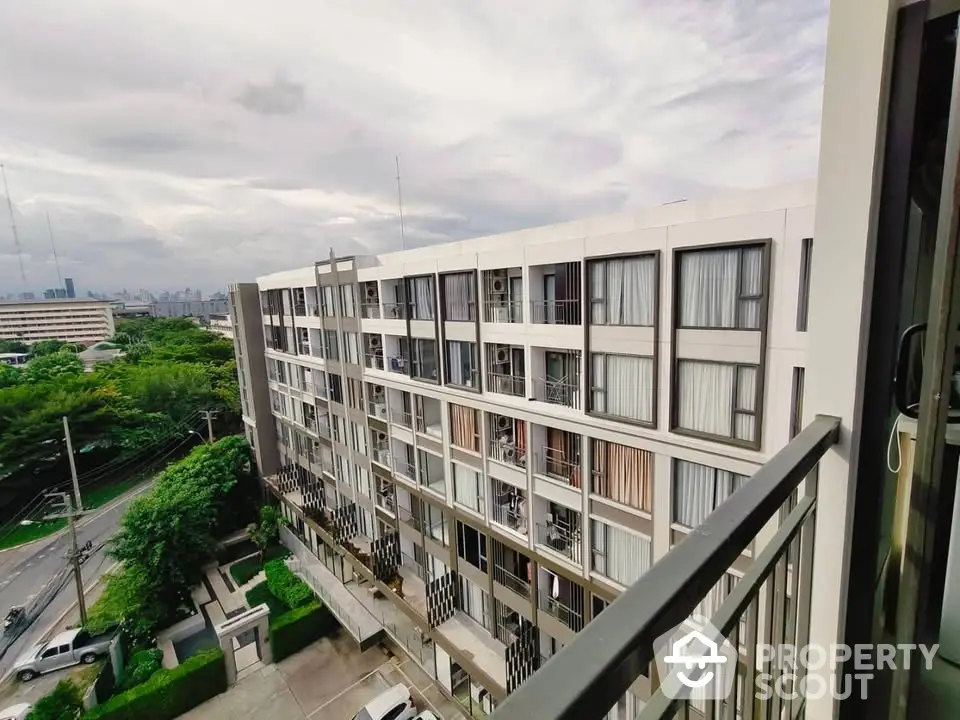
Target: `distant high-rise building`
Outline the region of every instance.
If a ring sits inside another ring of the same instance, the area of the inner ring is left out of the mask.
[[[44,290],[43,295],[44,299],[54,299],[56,296],[56,289],[52,288]]]
[[[69,277],[64,279],[66,298],[76,298],[74,280]]]
[[[35,294],[32,292],[23,292],[18,295],[20,300],[31,300],[35,299]]]

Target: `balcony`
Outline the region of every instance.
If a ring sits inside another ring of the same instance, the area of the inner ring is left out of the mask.
[[[559,599],[552,597],[546,588],[541,587],[538,600],[538,606],[539,610],[552,616],[575,632],[579,632],[583,627],[583,614],[572,609]]]
[[[503,442],[494,438],[489,444],[489,457],[492,459],[502,463],[515,466],[521,469],[525,469],[527,465],[525,452],[513,442]]]
[[[401,320],[407,318],[407,307],[405,303],[399,302],[385,302],[383,305],[383,317],[386,319],[396,319]]]
[[[523,323],[523,304],[522,300],[484,300],[484,322],[493,323]]]
[[[541,454],[536,454],[536,463],[533,471],[537,473],[576,488],[581,488],[580,464],[578,456],[574,461],[567,460],[570,454],[554,447],[546,447]]]
[[[378,302],[364,302],[360,304],[361,318],[372,319],[379,319],[381,315],[380,307]]]
[[[579,325],[581,316],[581,301],[572,300],[537,300],[531,301],[531,323],[536,324],[567,325]]]
[[[386,399],[380,399],[378,400],[372,399],[367,402],[367,414],[371,417],[386,421],[387,417],[388,417]],[[383,398],[383,394],[381,393],[380,397]]]
[[[489,372],[487,382],[487,390],[491,392],[519,397],[524,397],[526,393],[526,379],[522,376],[504,374],[493,372]]]
[[[530,597],[531,589],[530,583],[514,574],[502,567],[495,565],[493,569],[493,573],[494,581],[523,597]]]
[[[385,361],[382,352],[378,353],[365,353],[364,358],[364,366],[371,369],[384,370],[385,368]]]
[[[696,533],[687,536],[680,545],[664,557],[584,629],[573,644],[522,685],[495,713],[496,720],[527,720],[531,717],[549,717],[561,720],[602,719],[653,661],[655,640],[667,629],[681,625],[693,614],[745,549],[749,548],[765,525],[775,517],[804,479],[809,478],[802,497],[709,620],[719,633],[710,640],[721,642],[745,628],[747,656],[736,670],[745,686],[752,682],[757,659],[753,654],[760,623],[777,628],[776,644],[804,647],[809,636],[813,533],[816,511],[816,469],[822,456],[839,440],[839,418],[819,416],[759,470],[743,487],[708,516]],[[698,716],[725,717],[733,710],[745,717],[796,717],[802,710],[799,699],[759,699],[744,709],[742,699],[708,702],[685,698],[670,700],[657,690],[639,715],[645,720],[688,715],[692,709]],[[790,614],[793,622],[784,622],[782,609],[777,624],[773,614],[778,603],[758,603],[761,588],[776,595],[786,591],[787,558],[799,549],[799,572],[792,573],[796,612]]]
[[[491,511],[491,520],[496,523],[524,536],[527,536],[527,502],[526,493],[521,489],[493,478],[491,481],[493,493]]]
[[[388,513],[394,515],[396,511],[396,506],[395,487],[393,483],[376,476],[376,495],[375,499],[376,505]]]
[[[418,515],[414,515],[410,509],[401,505],[398,509],[398,517],[400,521],[415,529],[418,533],[423,531],[423,523],[421,517]]]
[[[570,524],[553,522],[537,523],[537,543],[556,552],[577,564],[582,564],[582,546],[579,519],[579,514],[570,512],[576,518],[575,522]]]
[[[390,413],[391,422],[408,428],[412,428],[412,413],[401,408],[393,408]]]
[[[412,482],[415,482],[416,472],[414,464],[403,458],[399,457],[393,457],[393,471],[407,478]]]
[[[374,444],[371,448],[371,459],[380,465],[387,468],[392,468],[391,459],[391,454],[388,446],[385,442],[384,444]]]
[[[533,381],[534,389],[534,398],[539,401],[550,404],[565,406],[574,409],[580,409],[580,388],[578,383],[564,380],[538,378]]]

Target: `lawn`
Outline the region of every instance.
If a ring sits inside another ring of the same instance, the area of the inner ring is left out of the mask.
[[[267,550],[262,564],[258,554],[254,554],[238,561],[230,566],[230,574],[238,587],[244,585],[256,576],[263,568],[264,563],[274,559],[289,557],[289,550],[285,547],[281,545],[275,545],[267,549]]]
[[[17,525],[0,535],[0,549],[10,548],[44,538],[57,532],[66,526],[66,520],[61,519],[46,521],[38,521],[28,525]],[[82,500],[85,510],[93,510],[105,505],[132,489],[144,481],[142,477],[137,476],[115,482],[101,484],[81,491]]]
[[[291,609],[270,591],[265,580],[259,583],[249,590],[245,595],[249,607],[253,608],[266,603],[269,607],[271,619],[279,616]]]

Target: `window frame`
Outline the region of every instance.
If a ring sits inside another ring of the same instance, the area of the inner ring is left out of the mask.
[[[657,420],[659,404],[658,399],[659,394],[658,367],[656,348],[653,355],[640,355],[592,350],[588,346],[586,361],[587,383],[586,414],[596,417],[624,423],[640,427],[655,429],[658,424]],[[602,393],[606,395],[610,390],[596,387],[593,380],[595,356],[599,356],[603,365],[604,379],[606,383],[606,359],[610,356],[619,356],[649,359],[652,363],[652,407],[650,408],[651,420],[639,420],[595,409],[595,393]]]
[[[649,251],[645,252],[635,252],[584,258],[585,266],[587,293],[586,310],[589,318],[585,324],[603,327],[646,327],[653,328],[657,326],[660,304],[659,300],[660,286],[660,251]],[[651,259],[654,263],[654,282],[653,319],[651,324],[644,324],[610,323],[605,305],[607,301],[606,272],[602,277],[602,294],[597,294],[593,281],[593,269],[595,265],[605,265],[612,260]],[[592,320],[594,306],[599,304],[604,306],[604,322],[596,322]]]
[[[676,526],[692,532],[696,529],[676,520],[676,511],[679,504],[676,497],[678,486],[678,470],[680,461],[707,468],[712,471],[712,509],[704,516],[704,521],[723,503],[718,501],[718,486],[717,481],[719,472],[729,473],[733,479],[740,478],[740,485],[729,493],[728,498],[750,480],[750,476],[743,475],[732,471],[681,458],[673,458],[671,470],[671,495],[670,500],[671,504],[670,521],[671,527]]]
[[[762,437],[762,405],[764,393],[763,379],[765,366],[763,353],[761,353],[761,363],[755,364],[751,363],[708,360],[697,358],[676,358],[674,364],[672,403],[671,432],[678,434],[720,442],[750,449],[759,449]],[[721,435],[686,427],[680,426],[680,364],[684,362],[718,365],[734,368],[730,410],[731,422],[731,436]],[[754,410],[743,409],[738,406],[739,398],[740,372],[745,369],[753,369],[757,374],[755,383]],[[752,440],[745,440],[736,437],[736,422],[739,415],[754,417],[754,436]]]
[[[798,285],[798,300],[796,326],[796,332],[807,332],[809,317],[809,304],[812,274],[812,257],[814,237],[804,237],[801,242],[801,252]]]

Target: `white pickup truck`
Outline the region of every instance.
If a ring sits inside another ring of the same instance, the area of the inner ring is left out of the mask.
[[[81,663],[90,664],[96,661],[98,657],[107,653],[114,634],[108,634],[92,637],[84,630],[76,629],[60,633],[48,641],[34,646],[19,657],[14,664],[14,673],[18,680],[27,682],[42,674]]]

